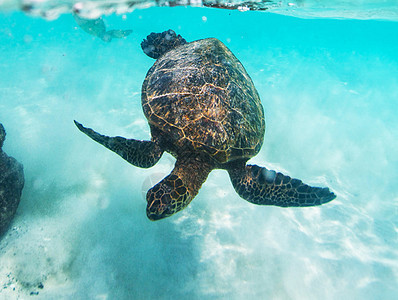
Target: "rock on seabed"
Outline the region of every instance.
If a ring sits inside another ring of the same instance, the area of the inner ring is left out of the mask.
[[[24,177],[23,166],[12,157],[8,156],[2,149],[6,134],[5,130],[2,124],[0,122],[0,235],[2,235],[7,229],[15,214],[19,204],[24,184]]]

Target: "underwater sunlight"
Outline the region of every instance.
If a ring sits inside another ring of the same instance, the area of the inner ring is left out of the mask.
[[[161,2],[113,1],[105,7],[103,1],[52,1],[52,7],[44,6],[51,1],[0,1],[0,122],[6,131],[0,130],[0,226],[5,218],[7,190],[13,177],[12,202],[17,205],[23,184],[19,207],[0,239],[0,299],[71,299],[395,299],[398,292],[398,108],[398,12],[390,9],[395,1],[385,1],[378,7],[371,1],[362,1],[356,8],[348,7],[346,1],[329,1],[321,7],[318,1],[273,1],[245,2],[249,9],[238,9],[244,1],[228,2],[183,2]],[[195,155],[177,163],[175,157],[185,151]],[[173,29],[180,39],[171,34],[147,37],[151,32],[160,33]],[[198,154],[199,150],[211,153],[211,159]],[[149,141],[144,143],[106,136]],[[161,185],[156,184],[173,172]]]

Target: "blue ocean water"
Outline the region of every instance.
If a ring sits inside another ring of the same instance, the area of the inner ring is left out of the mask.
[[[0,120],[8,132],[4,150],[24,164],[26,182],[18,212],[10,230],[0,242],[0,298],[13,299],[28,297],[32,291],[41,299],[267,299],[396,299],[398,292],[398,183],[398,22],[377,20],[329,19],[305,19],[262,12],[244,12],[191,7],[159,8],[154,7],[120,15],[104,16],[108,28],[132,29],[133,33],[126,38],[105,43],[80,29],[70,13],[51,21],[27,16],[19,12],[5,12],[0,15]],[[338,195],[334,201],[321,207],[287,209],[252,205],[235,194],[226,171],[213,171],[197,196],[187,209],[163,221],[151,222],[145,216],[145,191],[172,170],[175,159],[166,154],[154,168],[144,170],[134,167],[80,133],[72,122],[76,119],[104,134],[149,139],[149,129],[141,108],[141,84],[153,61],[141,51],[140,42],[151,32],[159,32],[172,28],[189,41],[214,36],[226,44],[246,68],[258,90],[265,110],[267,126],[263,149],[251,162],[281,171],[312,185],[329,187]]]

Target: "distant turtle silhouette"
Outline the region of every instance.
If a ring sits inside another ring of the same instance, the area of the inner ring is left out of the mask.
[[[78,128],[94,140],[118,154],[130,163],[138,167],[147,168],[156,164],[165,150],[178,159],[172,172],[147,192],[147,215],[150,220],[158,220],[169,216],[185,208],[197,194],[212,169],[223,169],[227,170],[235,190],[241,197],[254,204],[288,207],[315,206],[331,201],[336,197],[328,188],[311,187],[298,180],[255,165],[246,165],[247,161],[258,153],[262,145],[265,131],[264,114],[260,99],[251,79],[240,62],[222,42],[214,38],[209,38],[188,43],[173,31],[169,30],[162,33],[152,33],[141,44],[143,51],[149,56],[157,60],[148,72],[142,87],[142,104],[144,113],[149,123],[152,137],[151,141],[142,141],[120,137],[110,137],[99,134],[75,121]]]
[[[8,156],[2,149],[6,134],[5,130],[2,124],[0,122],[0,235],[5,232],[14,216],[20,201],[22,191],[24,184],[24,179],[23,166],[13,158]]]
[[[131,34],[133,30],[111,30],[107,31],[105,24],[102,18],[92,19],[87,19],[80,16],[75,12],[73,12],[73,16],[76,22],[79,26],[82,29],[86,32],[101,39],[106,42],[110,42],[114,38],[122,38],[127,36]]]

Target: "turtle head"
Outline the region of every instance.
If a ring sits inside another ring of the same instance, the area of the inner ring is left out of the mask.
[[[187,43],[185,39],[180,36],[182,35],[178,35],[172,30],[170,29],[161,33],[154,33],[154,32],[147,36],[148,37],[141,42],[141,47],[145,54],[152,58],[157,59],[165,53],[179,46]]]
[[[181,179],[176,175],[172,174],[169,175],[149,190],[146,197],[147,203],[147,208],[146,210],[148,218],[153,221],[159,220],[170,216],[181,210],[187,206],[192,199],[187,189],[184,185]]]
[[[0,122],[0,149],[2,148],[5,138],[6,134],[5,130],[2,124]]]

